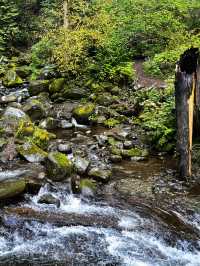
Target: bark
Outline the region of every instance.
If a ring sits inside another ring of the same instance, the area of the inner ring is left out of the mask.
[[[198,62],[199,54],[198,49],[192,48],[186,51],[181,57],[176,69],[175,90],[176,111],[177,129],[177,151],[179,155],[179,174],[182,180],[186,178],[186,177],[190,177],[192,173],[192,146],[194,114],[195,113],[197,114],[196,110],[199,103],[199,71]]]
[[[63,18],[63,27],[66,29],[70,28],[69,27],[69,0],[65,0],[63,3],[63,13],[64,11]]]

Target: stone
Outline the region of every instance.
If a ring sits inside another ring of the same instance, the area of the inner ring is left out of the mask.
[[[90,163],[87,159],[79,157],[78,155],[76,158],[75,156],[74,162],[74,166],[77,172],[77,173],[81,175],[86,174],[88,168]]]
[[[133,149],[126,150],[122,150],[121,153],[122,157],[127,158],[142,158],[140,157],[146,158],[148,155],[148,151],[145,149],[135,148],[131,148]]]
[[[81,193],[80,180],[80,176],[76,175],[73,175],[71,178],[71,189],[73,194],[79,194]]]
[[[103,135],[96,135],[95,138],[96,138],[99,145],[99,146],[103,146],[107,144],[108,140],[108,137],[107,136],[102,134]]]
[[[61,143],[57,146],[59,147],[57,148],[59,152],[62,152],[67,154],[71,154],[72,152],[72,147],[70,143]]]
[[[25,144],[17,146],[17,150],[21,156],[25,158],[28,161],[33,163],[40,162],[44,161],[47,157],[48,154],[33,143],[29,142],[26,142]]]
[[[54,181],[61,181],[65,179],[71,175],[73,168],[72,162],[69,160],[65,154],[58,152],[50,152],[48,156],[46,165],[49,178]]]
[[[0,200],[5,199],[11,198],[20,194],[24,191],[26,187],[26,183],[24,179],[20,179],[16,180],[11,180],[3,182],[0,182]]]
[[[111,170],[103,169],[96,167],[92,168],[91,168],[88,173],[88,176],[93,178],[98,181],[103,182],[104,182],[104,183],[109,181],[112,175],[112,174]]]
[[[60,200],[51,194],[49,193],[48,193],[41,195],[41,196],[38,201],[38,203],[43,204],[52,204],[57,206],[58,209],[60,206]]]
[[[54,79],[51,83],[49,87],[49,92],[52,94],[59,92],[62,92],[65,82],[66,82],[64,78],[57,78],[59,79]]]
[[[63,94],[64,98],[68,99],[77,100],[81,99],[86,97],[88,93],[86,90],[79,87],[72,86],[66,85],[64,86],[64,90],[62,94]]]
[[[28,100],[23,107],[23,111],[27,113],[31,118],[33,121],[38,120],[39,120],[46,117],[48,114],[49,110],[51,107],[52,106],[43,103],[40,98],[34,98],[35,97],[28,99]]]
[[[22,78],[24,79],[28,77],[31,73],[30,67],[25,65],[26,66],[18,66],[16,69],[16,71],[17,75],[18,75]]]
[[[124,149],[129,149],[133,148],[133,142],[131,141],[125,141],[123,144]]]
[[[73,116],[76,120],[78,123],[83,124],[87,124],[91,121],[89,121],[89,118],[93,113],[94,115],[95,109],[96,106],[92,103],[88,103],[83,105],[84,104],[78,105],[78,106],[74,108],[73,112]]]
[[[41,121],[39,125],[39,127],[45,129],[50,130],[55,129],[59,127],[60,121],[57,119],[51,117],[47,117],[47,118]]]
[[[5,76],[3,80],[3,85],[7,87],[13,87],[18,86],[22,84],[23,84],[23,80],[19,77],[14,69],[11,69],[7,71]]]
[[[0,103],[8,103],[17,101],[17,97],[14,95],[6,95],[1,97],[0,98]]]
[[[47,80],[34,80],[36,81],[31,81],[29,85],[29,88],[28,89],[31,96],[36,95],[37,95],[42,92],[48,92],[49,85],[49,81]]]
[[[116,163],[123,161],[122,160],[122,156],[118,155],[114,155],[114,154],[110,156],[110,158],[111,162]]]
[[[72,129],[73,128],[73,124],[69,122],[66,120],[61,120],[59,124],[59,127],[63,129]]]

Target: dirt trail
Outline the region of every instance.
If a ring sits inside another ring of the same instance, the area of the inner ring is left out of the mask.
[[[163,80],[156,78],[151,77],[146,75],[144,72],[143,66],[144,60],[136,60],[134,63],[134,67],[136,72],[138,84],[142,87],[155,87],[162,88],[166,87],[166,83]]]

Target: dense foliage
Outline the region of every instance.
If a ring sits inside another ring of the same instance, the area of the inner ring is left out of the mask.
[[[0,54],[10,58],[18,56],[25,51],[29,64],[26,68],[26,72],[31,72],[30,79],[40,79],[45,76],[49,78],[56,77],[63,77],[67,79],[69,84],[74,84],[79,87],[90,89],[94,91],[104,87],[105,82],[123,87],[132,84],[136,77],[133,68],[133,58],[145,58],[144,69],[149,75],[158,76],[166,79],[172,75],[175,63],[183,51],[192,45],[200,48],[200,22],[199,18],[200,12],[200,0],[194,0],[103,0],[18,0],[14,1],[0,0]],[[141,92],[134,96],[142,109],[138,120],[148,132],[152,143],[155,148],[169,150],[171,149],[174,135],[174,119],[172,112],[174,105],[173,92],[170,85],[170,89],[163,91],[152,90]]]

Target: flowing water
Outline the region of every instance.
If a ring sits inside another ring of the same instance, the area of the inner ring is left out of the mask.
[[[46,185],[41,188],[37,196],[26,195],[26,201],[18,205],[18,207],[32,210],[36,213],[53,213],[67,218],[71,213],[75,216],[74,225],[67,225],[67,219],[65,225],[61,223],[44,222],[39,219],[24,219],[14,215],[7,216],[2,223],[0,230],[0,265],[122,265],[145,266],[200,266],[200,248],[198,238],[194,241],[173,235],[173,230],[170,230],[162,220],[157,219],[144,210],[141,204],[139,212],[134,204],[130,207],[128,203],[121,204],[120,200],[107,201],[102,199],[102,197],[93,197],[91,193],[79,196],[72,195],[68,186],[65,186],[56,184],[53,188]],[[49,192],[49,189],[53,195],[61,200],[61,204],[59,208],[52,205],[38,204],[38,198],[43,194]],[[196,231],[200,231],[200,215],[197,214],[190,217],[181,217],[188,223],[194,227]],[[91,222],[84,224],[84,220],[87,216],[91,217]]]

